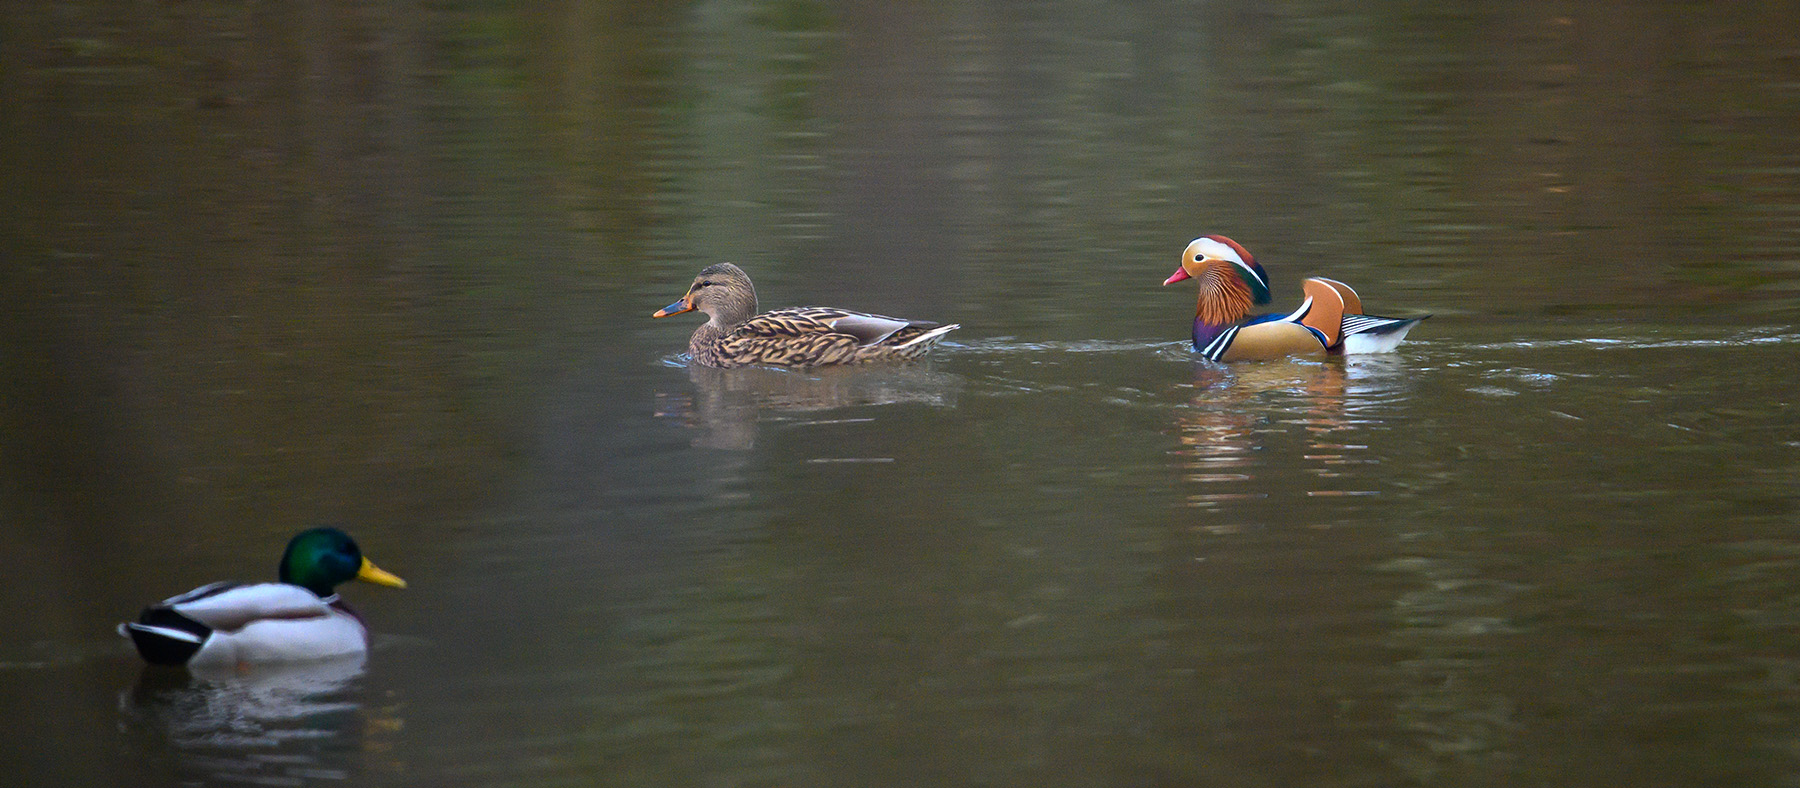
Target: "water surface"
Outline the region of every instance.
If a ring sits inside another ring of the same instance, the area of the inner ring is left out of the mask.
[[[0,748],[9,783],[77,785],[1789,785],[1800,771],[1799,426],[1790,389],[1800,332],[1799,57],[1782,10],[1669,4],[1502,9],[1405,3],[1367,12],[1326,4],[769,3],[350,6],[28,3],[9,8],[0,41],[4,218],[0,571],[10,622],[0,646],[0,707],[17,723]],[[367,661],[215,675],[143,668],[111,631],[144,604],[215,578],[266,579],[287,536],[315,522],[341,522],[410,588],[345,587],[376,633]],[[1435,315],[1393,356],[1220,366],[1194,360],[1184,341],[1193,290],[1159,286],[1189,238],[1225,232],[1257,252],[1286,308],[1314,272],[1351,282],[1376,313]],[[752,272],[765,307],[819,302],[964,324],[923,365],[815,372],[688,369],[680,354],[693,322],[648,319],[706,264],[728,258]]]

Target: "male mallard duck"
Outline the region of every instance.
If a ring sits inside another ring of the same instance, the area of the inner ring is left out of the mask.
[[[656,319],[699,309],[711,318],[691,336],[688,349],[694,363],[715,367],[769,366],[780,367],[806,367],[915,359],[925,354],[938,339],[960,325],[908,320],[830,307],[793,307],[757,314],[757,298],[748,274],[729,262],[703,268],[682,299],[652,314]]]
[[[316,528],[299,533],[289,542],[279,565],[279,583],[244,584],[231,582],[213,583],[145,608],[137,621],[120,624],[120,632],[131,639],[144,659],[154,664],[211,666],[321,659],[365,652],[369,636],[361,620],[332,590],[339,584],[356,578],[403,589],[404,581],[369,562],[349,536],[335,528]]]
[[[1302,284],[1305,300],[1294,313],[1250,316],[1251,307],[1271,302],[1267,274],[1244,247],[1224,236],[1210,235],[1194,239],[1182,254],[1181,267],[1162,284],[1166,285],[1194,277],[1200,284],[1192,337],[1195,349],[1211,361],[1259,360],[1294,355],[1391,352],[1413,326],[1430,315],[1413,318],[1392,318],[1361,314],[1361,300],[1347,284],[1324,278],[1307,278]]]

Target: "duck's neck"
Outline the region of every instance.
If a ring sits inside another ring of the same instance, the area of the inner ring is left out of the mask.
[[[698,327],[690,338],[689,351],[691,357],[705,365],[718,366],[716,348],[717,342],[756,314],[757,302],[754,290],[746,283],[743,288],[733,290],[725,296],[702,307],[709,318],[707,322]]]
[[[689,355],[695,361],[708,366],[717,366],[716,344],[728,331],[717,326],[713,320],[699,326],[690,338],[689,349]]]
[[[1229,264],[1215,264],[1208,267],[1200,278],[1196,317],[1210,324],[1221,325],[1233,324],[1247,317],[1255,303],[1255,298],[1250,288]]]
[[[1222,332],[1246,319],[1255,303],[1254,294],[1229,264],[1209,266],[1199,278],[1199,290],[1193,336],[1196,347],[1203,347]]]

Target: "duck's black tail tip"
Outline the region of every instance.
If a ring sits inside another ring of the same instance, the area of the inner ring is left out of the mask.
[[[197,653],[210,633],[209,628],[172,610],[154,607],[145,610],[138,621],[121,624],[118,630],[131,640],[142,657],[151,664],[166,665],[183,665]]]

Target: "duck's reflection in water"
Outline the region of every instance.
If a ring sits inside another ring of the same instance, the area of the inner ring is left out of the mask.
[[[1369,495],[1375,492],[1344,483],[1367,475],[1345,473],[1345,467],[1373,461],[1360,456],[1367,446],[1353,438],[1356,432],[1382,420],[1382,410],[1405,382],[1404,367],[1389,359],[1282,361],[1230,365],[1207,364],[1197,367],[1191,406],[1179,411],[1180,451],[1186,480],[1201,486],[1187,497],[1190,506],[1215,507],[1226,501],[1267,497],[1266,485],[1254,484],[1260,468],[1301,466],[1313,478],[1304,493],[1313,497]],[[1288,433],[1302,436],[1299,463],[1259,459],[1255,454]]]
[[[372,712],[364,706],[359,678],[365,670],[363,654],[338,660],[252,667],[176,670],[147,666],[135,686],[121,694],[120,709],[125,726],[165,741],[178,779],[195,784],[305,785],[314,782],[340,782],[364,770],[369,755],[385,749],[381,740],[402,726],[392,707]]]
[[[1233,610],[1219,601],[1249,589],[1236,620],[1222,613],[1235,642],[1259,644],[1272,652],[1258,666],[1276,665],[1258,685],[1279,699],[1301,664],[1316,669],[1320,655],[1310,642],[1284,642],[1289,627],[1356,627],[1375,609],[1382,629],[1377,638],[1391,653],[1386,717],[1399,726],[1380,746],[1385,758],[1418,784],[1455,783],[1455,776],[1503,767],[1515,742],[1519,701],[1489,680],[1497,639],[1516,635],[1524,629],[1503,614],[1526,586],[1483,575],[1483,565],[1420,535],[1432,527],[1390,517],[1409,511],[1404,505],[1388,507],[1372,520],[1348,515],[1357,504],[1333,499],[1390,493],[1379,479],[1382,459],[1395,451],[1377,435],[1411,397],[1417,368],[1402,355],[1362,358],[1201,366],[1197,370],[1191,402],[1179,410],[1180,464],[1189,488],[1188,505],[1209,510],[1196,518],[1192,531],[1206,536],[1207,571],[1195,575],[1218,610]],[[1376,569],[1397,580],[1400,591],[1390,598],[1362,597],[1340,590],[1282,598],[1264,578],[1329,577],[1350,555],[1374,558],[1354,570]],[[1384,528],[1367,529],[1371,538],[1295,532],[1270,533],[1265,525],[1295,512],[1308,525],[1340,520],[1397,524],[1403,539]],[[1251,704],[1259,710],[1284,706],[1259,696]],[[1281,621],[1283,629],[1269,629],[1267,621]]]
[[[698,432],[691,443],[697,447],[739,450],[753,448],[761,420],[797,420],[795,415],[856,406],[919,403],[937,406],[954,406],[964,384],[959,376],[934,370],[927,364],[873,365],[795,370],[760,368],[721,369],[694,365],[687,366],[693,392],[660,392],[657,396],[656,416],[674,419]]]

